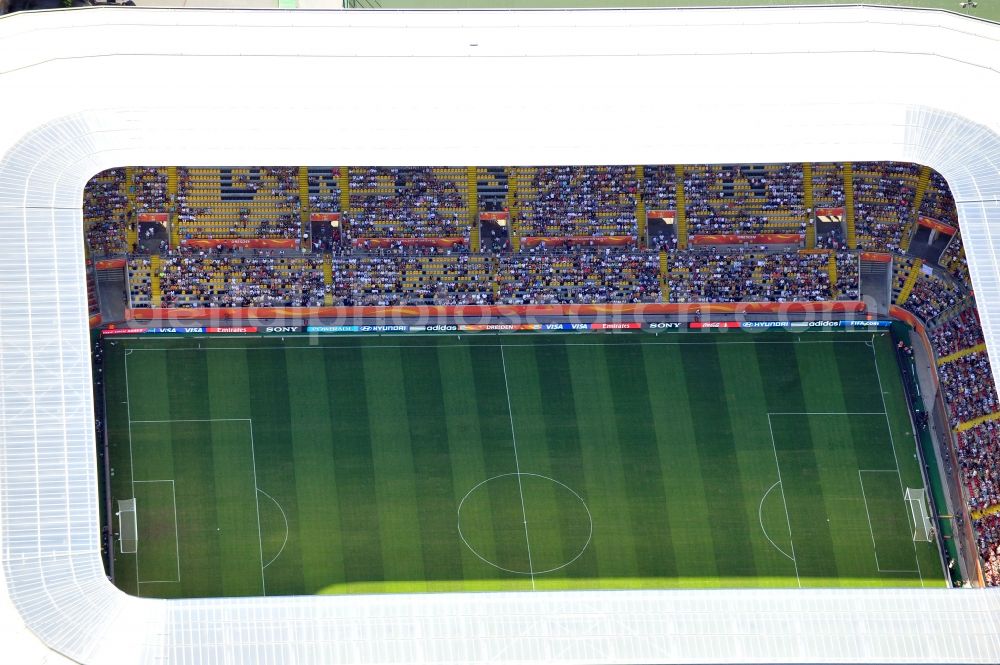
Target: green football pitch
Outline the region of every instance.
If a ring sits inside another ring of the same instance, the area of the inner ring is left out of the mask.
[[[904,488],[923,487],[890,336],[870,333],[636,333],[625,334],[218,337],[105,338],[106,403],[114,501],[136,499],[137,552],[124,554],[115,538],[115,583],[126,592],[151,598],[438,591],[658,588],[945,586],[935,543],[915,542]]]

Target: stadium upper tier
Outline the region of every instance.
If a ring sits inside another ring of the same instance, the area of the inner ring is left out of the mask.
[[[905,250],[922,217],[956,226],[953,198],[940,174],[916,165],[871,162],[852,164],[522,167],[315,167],[195,168],[151,167],[110,169],[93,178],[85,190],[84,205],[88,242],[94,255],[115,255],[137,247],[136,224],[158,213],[169,227],[171,247],[194,241],[229,241],[241,239],[293,240],[310,250],[333,249],[329,244],[309,245],[309,222],[324,214],[336,218],[337,244],[353,244],[361,248],[429,245],[413,241],[446,239],[452,248],[475,252],[585,238],[610,238],[632,246],[674,249],[702,243],[711,235],[789,234],[789,243],[805,248],[844,247],[878,251]],[[844,228],[814,225],[845,214]],[[480,212],[500,223],[482,229]],[[670,227],[649,228],[667,213]]]

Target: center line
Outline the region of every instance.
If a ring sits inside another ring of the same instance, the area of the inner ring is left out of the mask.
[[[531,556],[529,535],[527,525],[526,514],[521,476],[516,445],[516,438],[512,414],[512,410],[503,345],[500,346],[506,394],[508,403],[508,408],[514,452],[516,473],[518,482],[525,536],[529,565],[529,573],[531,577],[532,589],[535,590],[535,583]]]

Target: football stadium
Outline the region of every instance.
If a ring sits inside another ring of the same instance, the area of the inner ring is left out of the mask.
[[[1000,658],[1000,409],[991,362],[999,269],[991,230],[1000,215],[998,25],[947,12],[861,6],[699,10],[270,12],[145,10],[24,13],[0,20],[0,91],[12,104],[0,137],[0,371],[3,375],[0,462],[4,635],[20,662],[666,663],[671,662],[997,662]]]

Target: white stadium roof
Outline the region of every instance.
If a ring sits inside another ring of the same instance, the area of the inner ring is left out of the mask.
[[[467,663],[852,662],[1000,662],[1000,591],[942,590],[609,591],[176,600],[137,599],[119,592],[104,576],[99,554],[98,500],[80,204],[85,181],[102,169],[122,165],[672,163],[897,160],[928,164],[947,177],[956,199],[988,348],[1000,358],[1000,172],[1000,27],[941,12],[852,7],[796,9],[478,12],[319,12],[99,9],[17,14],[0,20],[0,536],[3,556],[0,608],[4,657],[20,652],[15,662],[62,662],[52,650],[83,663]]]

